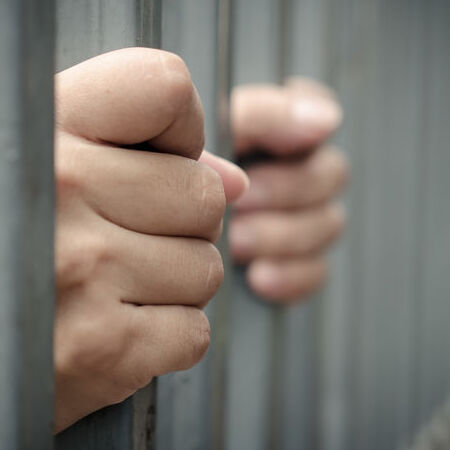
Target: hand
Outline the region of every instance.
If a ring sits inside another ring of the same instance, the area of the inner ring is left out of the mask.
[[[323,284],[326,274],[325,252],[342,231],[345,219],[343,208],[334,201],[348,178],[348,166],[341,151],[324,143],[334,132],[340,123],[342,114],[334,96],[327,88],[315,82],[303,79],[296,79],[281,87],[270,85],[243,86],[235,89],[232,99],[232,124],[237,158],[244,158],[256,149],[263,149],[271,158],[246,168],[250,181],[250,188],[235,205],[235,213],[231,223],[229,236],[232,254],[237,263],[248,263],[247,277],[250,287],[258,294],[272,301],[287,303],[303,298],[317,289]]]
[[[244,173],[234,165],[208,154],[201,158],[215,170],[197,160],[202,152],[204,137],[202,107],[184,63],[175,55],[151,49],[125,49],[91,59],[56,76],[56,146],[57,216],[56,259],[57,299],[55,325],[55,375],[56,381],[55,430],[59,431],[87,414],[107,405],[121,401],[158,375],[191,367],[203,356],[209,344],[209,323],[201,309],[215,293],[222,280],[223,270],[220,254],[213,244],[220,234],[226,199],[233,202],[243,191],[248,181]],[[151,151],[132,150],[137,147]]]

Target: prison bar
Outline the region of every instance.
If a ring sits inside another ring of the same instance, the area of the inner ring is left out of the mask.
[[[25,0],[9,0],[0,2],[0,200],[0,400],[0,447],[7,449],[51,448],[52,443],[53,383],[52,339],[54,295],[53,282],[53,124],[53,90],[54,6],[51,0],[36,2]]]

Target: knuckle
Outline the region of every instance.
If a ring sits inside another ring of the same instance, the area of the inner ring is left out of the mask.
[[[198,250],[197,256],[199,263],[197,266],[197,274],[196,281],[197,291],[194,304],[200,308],[205,307],[209,300],[212,298],[219,288],[224,278],[224,269],[221,254],[213,244],[203,240]]]
[[[137,72],[144,80],[148,78],[149,74],[163,74],[166,85],[168,96],[167,108],[178,111],[191,101],[196,94],[189,70],[181,57],[168,51],[136,47],[138,48],[126,49],[122,50],[127,63],[131,70]],[[151,89],[152,82],[148,85]]]
[[[59,200],[61,197],[65,198],[72,193],[80,190],[83,186],[83,177],[79,175],[84,171],[80,171],[78,165],[79,161],[84,157],[84,152],[80,151],[80,147],[77,143],[73,142],[67,134],[63,132],[58,132],[55,137],[55,179]]]
[[[171,97],[173,100],[173,106],[178,109],[182,109],[191,103],[196,93],[189,71],[185,63],[181,57],[173,53],[167,52],[160,52],[160,59],[163,71],[170,83],[170,89]]]
[[[76,171],[72,170],[70,166],[66,164],[62,165],[59,165],[55,174],[57,190],[59,197],[67,195],[72,192],[77,191],[81,188],[82,185],[81,180]]]
[[[63,287],[70,287],[78,285],[84,286],[94,279],[98,277],[101,270],[112,257],[110,248],[102,236],[88,233],[77,233],[76,238],[72,238],[69,242],[61,242],[61,237],[57,241],[57,253],[56,264],[57,280],[62,282]]]
[[[123,55],[123,60],[130,70],[138,74],[138,76],[144,80],[148,78],[149,74],[163,74],[166,81],[170,96],[171,103],[168,107],[177,108],[192,95],[194,89],[189,71],[186,65],[181,57],[173,53],[161,50],[139,47],[119,50]]]
[[[332,235],[337,237],[341,234],[345,227],[346,223],[346,214],[344,208],[340,204],[331,205],[328,209],[328,217],[330,230]]]
[[[207,260],[207,268],[205,285],[206,289],[206,296],[208,300],[216,293],[220,286],[223,280],[224,276],[224,270],[222,258],[220,253],[218,249],[212,244],[207,244],[209,253]]]
[[[180,56],[176,54],[171,52],[161,51],[162,61],[166,69],[168,69],[178,74],[181,74],[186,82],[187,83],[191,83],[191,78],[186,64]]]
[[[161,52],[161,57],[164,72],[168,81],[168,90],[169,94],[168,99],[174,118],[187,113],[192,117],[190,124],[191,131],[189,138],[185,137],[187,146],[196,150],[197,158],[203,149],[205,141],[204,126],[204,115],[202,105],[194,85],[189,71],[185,63],[182,58],[175,54],[167,52]]]
[[[102,374],[107,377],[111,370],[116,366],[124,351],[124,346],[126,341],[119,327],[112,328],[108,320],[105,315],[99,314],[94,315],[90,314],[71,322],[62,330],[56,334],[57,339],[57,343],[63,341],[62,351],[58,345],[55,346],[55,364],[59,373],[70,375],[80,374],[84,376],[88,374]],[[65,336],[60,336],[62,332]]]
[[[209,240],[213,243],[216,243],[220,238],[222,234],[223,230],[223,218],[222,218],[218,226],[210,235],[208,235]]]
[[[189,357],[187,362],[186,360],[186,368],[188,368],[199,362],[209,347],[210,343],[210,335],[211,333],[209,321],[205,313],[199,309],[191,308],[191,323],[192,323],[186,340],[187,350]]]
[[[313,203],[322,202],[335,196],[345,185],[349,176],[349,165],[342,152],[332,148],[326,148],[316,154],[311,160],[303,169],[303,182],[306,187],[304,194],[309,203]]]
[[[263,228],[257,233],[254,234],[258,235],[258,241],[261,243],[260,248],[265,247],[268,254],[274,253],[275,254],[290,254],[293,249],[293,240],[298,239],[298,235],[297,230],[301,231],[300,227],[296,226],[291,228],[287,227],[280,227],[273,230],[266,230]]]
[[[194,184],[194,188],[197,192],[198,196],[197,211],[197,224],[200,229],[207,233],[213,233],[219,226],[225,211],[226,203],[223,184],[220,176],[217,172],[205,165],[199,163]]]
[[[344,186],[347,182],[349,177],[350,172],[350,168],[349,163],[347,159],[342,152],[337,150],[332,150],[334,151],[330,151],[328,156],[329,160],[330,172],[334,175],[335,184],[337,188]]]

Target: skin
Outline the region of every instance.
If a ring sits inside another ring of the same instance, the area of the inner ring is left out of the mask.
[[[213,244],[220,234],[225,205],[239,197],[248,185],[248,179],[238,167],[202,151],[204,139],[202,107],[185,65],[179,57],[165,52],[147,49],[124,49],[89,60],[57,75],[56,80],[56,145],[55,166],[57,189],[56,278],[57,298],[54,343],[56,400],[55,407],[55,432],[60,431],[84,416],[100,408],[121,401],[151,381],[153,377],[172,371],[186,369],[198,362],[209,346],[210,327],[202,309],[217,290],[223,278],[222,259]],[[151,151],[132,150],[141,142]]]
[[[336,200],[348,178],[348,165],[341,151],[325,143],[341,124],[342,112],[333,93],[323,85],[308,79],[291,79],[282,87],[271,85],[255,85],[238,87],[232,94],[232,124],[237,157],[246,157],[257,148],[265,151],[271,158],[247,167],[251,188],[235,203],[235,213],[230,226],[229,238],[232,255],[237,263],[247,264],[247,279],[250,286],[256,293],[270,301],[286,304],[294,303],[303,299],[317,290],[324,284],[327,271],[325,253],[343,230],[345,221],[345,212]]]

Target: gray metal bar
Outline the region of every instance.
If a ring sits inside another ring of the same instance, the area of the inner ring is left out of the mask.
[[[287,450],[321,448],[319,442],[322,431],[319,427],[318,414],[320,410],[319,371],[322,338],[320,332],[321,305],[324,300],[323,295],[315,295],[314,297],[285,311],[283,315],[283,358],[280,370],[280,409],[278,434],[279,438],[278,449]],[[327,8],[328,0],[285,0],[283,25],[280,29],[283,52],[279,57],[281,73],[279,79],[289,76],[309,76],[319,80],[326,80],[328,76],[326,70],[328,58],[327,46],[325,42],[329,17]],[[337,268],[333,263],[332,274]],[[342,314],[347,313],[341,306]],[[334,444],[339,445],[338,440]]]
[[[292,355],[288,353],[290,343],[288,339],[294,337],[287,335],[289,323],[288,321],[293,309],[280,307],[273,310],[273,331],[271,351],[271,382],[270,389],[271,393],[269,409],[270,431],[268,441],[269,449],[278,448],[284,443],[286,432],[283,425],[285,418],[283,414],[284,405],[285,375],[291,372],[292,368],[290,366]],[[288,69],[292,38],[290,17],[292,16],[293,0],[279,0],[276,2],[277,8],[276,13],[277,21],[276,36],[275,36],[277,48],[277,72],[278,84],[284,84]],[[289,385],[290,395],[294,395],[298,391],[298,387],[294,387]]]
[[[226,278],[220,291],[207,308],[207,313],[212,326],[212,341],[210,350],[204,359],[195,367],[190,370],[167,375],[159,378],[158,397],[158,414],[156,440],[158,449],[201,449],[220,448],[223,443],[223,419],[224,397],[227,320],[227,304],[229,300],[230,271],[225,240],[219,244],[224,260]],[[191,73],[194,83],[199,91],[205,112],[206,146],[210,151],[229,157],[231,153],[228,126],[228,113],[230,66],[228,62],[231,42],[229,31],[231,2],[225,1],[195,0],[188,2],[181,0],[166,0],[163,5],[163,48],[178,54],[184,59]],[[226,224],[222,235],[226,238]]]
[[[423,70],[426,77],[423,85],[422,122],[423,135],[420,144],[422,152],[423,194],[420,199],[422,208],[422,246],[418,249],[420,284],[416,285],[420,293],[417,314],[418,319],[417,352],[416,406],[419,413],[415,423],[422,424],[428,421],[450,396],[450,358],[448,352],[450,337],[450,279],[448,275],[450,265],[449,236],[450,224],[450,204],[448,200],[450,193],[450,153],[449,149],[450,135],[450,92],[447,87],[450,79],[450,55],[448,51],[450,44],[450,3],[440,0],[434,0],[429,2],[420,2],[419,10],[425,25],[422,35],[425,42]]]
[[[0,214],[1,219],[0,236],[0,432],[1,447],[7,449],[48,449],[52,447],[52,396],[53,372],[52,347],[54,290],[53,285],[53,61],[54,35],[54,6],[52,0],[44,0],[38,3],[31,0],[1,0],[0,5]]]
[[[162,22],[162,0],[137,0],[137,12],[136,16],[137,22],[136,45],[141,46],[157,48],[161,48],[161,40],[162,34],[161,30]]]
[[[224,219],[223,233],[219,245],[225,268],[225,276],[223,285],[216,296],[214,306],[214,330],[212,346],[213,350],[212,372],[213,388],[212,394],[213,436],[212,440],[213,448],[219,450],[224,449],[226,440],[225,431],[226,404],[229,388],[227,374],[227,358],[229,349],[230,317],[229,309],[230,299],[234,282],[232,268],[232,264],[228,249],[228,213]],[[232,54],[233,48],[232,29],[234,9],[234,0],[216,0],[216,18],[217,24],[216,57],[216,150],[218,155],[229,160],[233,159],[230,123],[230,99],[233,69],[232,64]]]
[[[243,448],[261,450],[275,444],[278,422],[271,419],[278,409],[278,386],[277,379],[278,371],[274,371],[279,354],[277,350],[281,346],[278,339],[282,322],[276,308],[261,300],[248,289],[243,268],[234,268],[232,295],[230,299],[229,346],[227,370],[228,388],[225,429],[226,449],[234,450]],[[233,79],[234,84],[262,82],[277,82],[279,75],[278,35],[279,18],[278,3],[270,0],[237,0],[236,4],[235,21],[233,25],[234,42]]]

